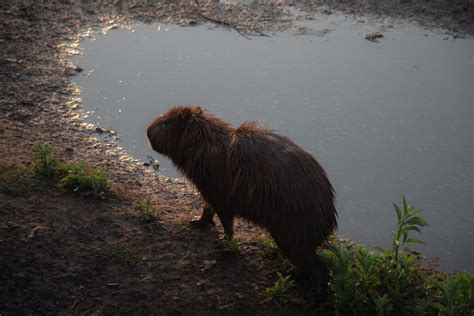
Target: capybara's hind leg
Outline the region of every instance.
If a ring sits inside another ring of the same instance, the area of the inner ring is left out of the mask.
[[[316,252],[315,247],[311,246],[307,246],[304,251],[302,257],[298,260],[297,267],[301,269],[304,274],[312,280],[315,286],[316,291],[317,295],[321,296],[325,295],[329,278],[329,272],[326,264],[320,256]]]
[[[206,228],[210,226],[215,226],[215,223],[213,219],[215,213],[213,209],[208,205],[206,205],[203,209],[203,211],[201,217],[191,220],[191,225],[197,228]]]
[[[314,282],[317,289],[318,294],[323,294],[326,290],[328,279],[328,271],[325,263],[320,256],[316,255],[316,247],[311,243],[298,247],[291,246],[283,242],[279,243],[275,239],[280,249],[292,263],[296,266],[298,274],[306,279],[309,278]]]
[[[325,295],[327,289],[329,278],[329,271],[327,266],[323,259],[318,255],[316,254],[315,270],[314,279],[316,287],[317,293],[318,295],[323,296]]]

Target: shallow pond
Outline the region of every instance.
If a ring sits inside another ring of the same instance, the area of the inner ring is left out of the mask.
[[[148,154],[160,159],[163,176],[179,176],[168,160],[152,152],[146,140],[146,128],[152,118],[175,104],[199,104],[235,125],[249,119],[262,121],[266,125],[290,137],[315,155],[327,171],[336,189],[340,234],[363,244],[389,246],[396,217],[390,202],[400,203],[404,194],[413,205],[423,209],[430,224],[421,237],[429,244],[418,248],[428,257],[439,256],[445,269],[471,269],[474,265],[473,250],[474,230],[473,197],[472,115],[473,93],[473,39],[445,40],[445,35],[436,34],[408,24],[387,29],[378,44],[363,39],[364,31],[379,30],[379,25],[335,15],[312,23],[315,29],[332,29],[329,33],[298,36],[290,33],[247,39],[235,32],[220,28],[211,30],[208,26],[184,28],[172,25],[134,25],[132,30],[119,29],[83,42],[84,55],[73,58],[85,71],[75,81],[83,90],[83,105],[92,112],[90,122],[117,130],[120,143],[130,154],[145,160]]]

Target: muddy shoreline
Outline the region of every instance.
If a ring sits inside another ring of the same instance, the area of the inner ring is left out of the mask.
[[[34,145],[48,143],[58,148],[58,156],[67,161],[86,161],[89,165],[103,167],[111,180],[114,198],[96,204],[64,193],[55,186],[46,187],[31,196],[17,198],[0,193],[0,284],[0,313],[85,313],[108,314],[120,312],[154,313],[227,311],[268,313],[279,309],[265,302],[265,289],[275,281],[273,261],[266,257],[254,238],[263,232],[246,223],[239,223],[235,234],[243,237],[245,246],[242,258],[233,262],[213,262],[216,253],[211,240],[222,231],[219,227],[210,234],[189,232],[186,224],[191,216],[197,215],[202,204],[193,187],[184,180],[159,178],[151,168],[144,167],[142,162],[132,158],[116,145],[114,137],[99,137],[94,126],[85,124],[80,92],[70,79],[81,71],[67,59],[78,51],[78,43],[97,29],[103,32],[137,22],[154,23],[168,23],[190,26],[206,23],[233,29],[248,38],[269,35],[292,28],[295,18],[285,5],[292,6],[308,16],[338,12],[353,15],[369,15],[382,20],[386,18],[410,20],[429,28],[436,28],[453,38],[473,35],[474,8],[471,1],[354,1],[349,3],[337,1],[257,1],[238,4],[234,1],[163,1],[153,5],[139,1],[109,2],[69,1],[38,3],[34,1],[0,3],[0,130],[1,164],[32,164],[31,156]],[[111,243],[121,243],[133,248],[143,257],[143,265],[134,268],[112,267],[108,270],[96,251]],[[142,225],[137,217],[136,200],[149,197],[157,210],[160,225]],[[303,312],[304,306],[295,304],[293,312]],[[247,290],[243,295],[234,295],[241,289]]]
[[[67,58],[79,52],[78,43],[97,29],[105,34],[108,30],[137,22],[154,23],[169,23],[187,26],[209,23],[222,27],[234,29],[246,37],[270,35],[274,32],[290,30],[296,21],[319,14],[330,14],[337,12],[358,16],[363,15],[379,19],[381,27],[386,27],[386,19],[391,18],[415,22],[423,26],[448,34],[453,38],[473,36],[474,7],[469,0],[448,1],[444,0],[426,2],[418,0],[382,1],[355,0],[350,2],[332,1],[297,1],[293,0],[271,1],[192,1],[166,2],[146,6],[140,2],[124,2],[120,4],[66,1],[59,3],[38,4],[26,1],[19,5],[4,3],[0,6],[2,22],[0,45],[1,113],[6,126],[14,122],[23,128],[39,127],[43,135],[50,134],[45,139],[57,140],[58,126],[71,135],[78,133],[90,143],[95,143],[95,127],[83,123],[84,113],[81,106],[80,91],[71,82],[70,77],[79,74],[79,70]],[[129,167],[133,159],[108,143],[101,151],[90,156],[114,154],[114,159],[120,158],[125,159]],[[298,10],[301,14],[297,17],[292,14],[289,8]],[[70,139],[64,133],[63,140]],[[65,147],[60,142],[54,145]],[[5,133],[3,126],[0,133]],[[136,166],[142,163],[135,161]]]

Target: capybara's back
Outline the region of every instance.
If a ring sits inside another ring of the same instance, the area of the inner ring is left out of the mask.
[[[313,156],[287,138],[253,123],[245,123],[236,129],[198,107],[175,107],[155,120],[148,128],[148,136],[153,149],[170,157],[175,165],[194,183],[208,205],[201,218],[200,222],[212,222],[213,212],[217,214],[222,223],[227,238],[233,238],[233,216],[239,216],[267,229],[279,247],[292,263],[305,271],[314,271],[322,266],[315,253],[316,249],[333,231],[337,225],[337,214],[334,205],[334,191],[324,170]]]

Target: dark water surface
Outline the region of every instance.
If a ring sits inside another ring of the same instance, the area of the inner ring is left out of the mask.
[[[247,119],[258,120],[290,137],[316,156],[327,171],[336,189],[340,234],[363,244],[389,246],[396,217],[390,202],[400,202],[403,194],[414,205],[423,209],[430,225],[421,236],[429,245],[418,248],[428,257],[440,257],[443,268],[473,270],[474,215],[473,210],[473,39],[442,40],[447,36],[431,33],[411,25],[386,30],[379,44],[363,39],[363,33],[371,28],[371,24],[340,20],[326,22],[333,30],[325,36],[281,34],[249,40],[232,31],[202,27],[183,28],[178,26],[135,25],[132,30],[115,30],[82,43],[84,54],[73,59],[86,71],[74,80],[83,89],[83,103],[86,109],[93,111],[89,122],[116,129],[122,146],[133,156],[145,159],[148,154],[160,159],[164,176],[179,176],[168,160],[152,152],[146,140],[146,128],[152,118],[175,104],[199,104],[233,124],[239,124]]]

